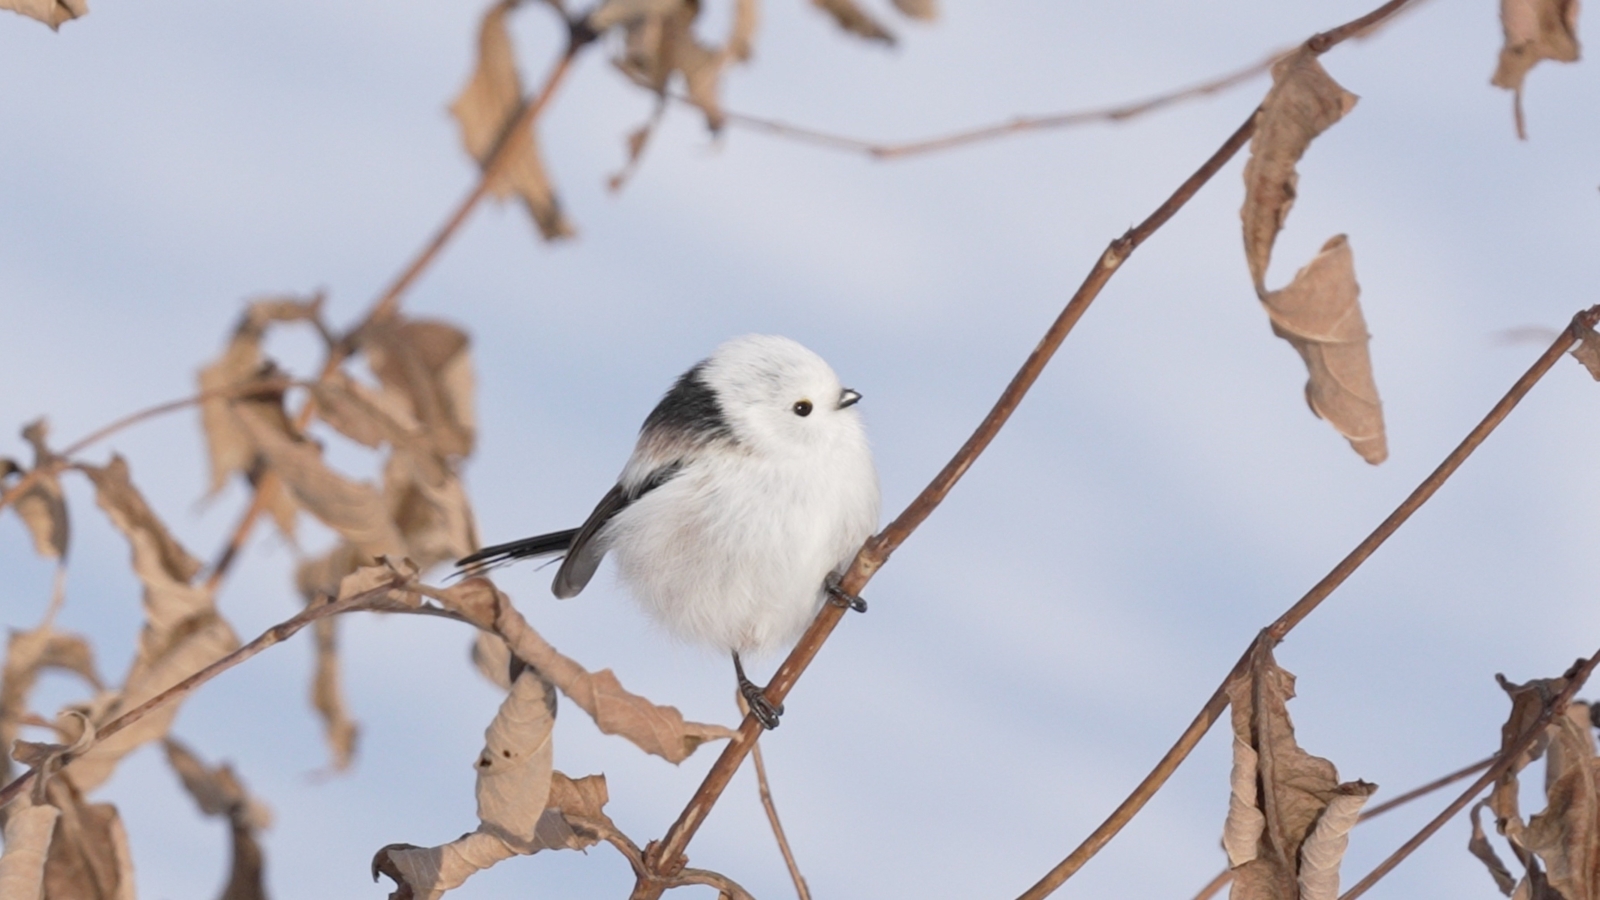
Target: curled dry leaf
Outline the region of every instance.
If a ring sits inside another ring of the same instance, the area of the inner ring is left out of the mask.
[[[1362,801],[1377,788],[1364,782],[1340,783],[1333,763],[1307,753],[1297,745],[1286,704],[1294,694],[1294,676],[1277,666],[1267,642],[1259,639],[1252,651],[1251,668],[1227,684],[1235,741],[1233,796],[1225,829],[1230,859],[1235,861],[1232,900],[1269,900],[1299,896],[1307,877],[1317,891],[1336,890],[1343,836],[1359,811],[1360,801],[1337,799],[1357,797]],[[1257,839],[1253,850],[1244,844],[1252,833]],[[1304,856],[1309,847],[1315,857]]]
[[[342,771],[348,769],[354,760],[360,729],[351,714],[342,692],[337,638],[338,626],[334,618],[324,618],[314,622],[315,653],[314,674],[311,692],[312,705],[323,724],[324,736],[332,754],[332,764],[335,770]]]
[[[89,11],[86,0],[0,0],[0,9],[7,9],[37,20],[46,24],[54,30],[58,30],[59,26],[66,21],[86,15]],[[0,895],[9,897],[9,894]]]
[[[853,0],[812,0],[813,4],[831,16],[841,29],[865,39],[877,41],[890,45],[895,43],[895,36],[872,17]]]
[[[17,737],[22,717],[28,713],[28,697],[40,673],[45,669],[56,668],[76,673],[97,690],[103,686],[94,664],[91,649],[85,640],[77,635],[55,632],[48,621],[35,629],[28,631],[13,631],[8,642],[4,666],[0,673],[0,748],[10,748]],[[12,775],[9,754],[0,753],[0,782],[10,782]]]
[[[374,877],[384,873],[396,881],[397,888],[390,898],[435,898],[465,882],[472,875],[510,857],[535,853],[541,850],[588,846],[563,816],[563,809],[600,816],[605,797],[603,778],[596,789],[590,778],[578,784],[552,771],[552,733],[555,711],[555,694],[532,669],[524,669],[515,682],[485,734],[485,745],[476,763],[479,828],[447,844],[428,849],[399,843],[382,848],[372,862]]]
[[[481,829],[493,834],[523,854],[534,852],[535,829],[546,807],[551,787],[553,752],[551,736],[555,718],[556,696],[535,671],[524,668],[485,733],[485,745],[478,758],[476,796]]]
[[[700,12],[700,4],[691,0],[613,0],[599,7],[589,21],[608,27],[625,27],[626,37],[621,55],[614,61],[621,72],[662,99],[674,74],[681,74],[689,101],[702,111],[710,131],[719,132],[726,120],[720,101],[721,76],[730,63],[748,61],[753,51],[754,34],[759,24],[758,0],[735,0],[729,35],[721,47],[707,46],[696,37],[693,26]],[[628,168],[612,178],[612,189],[618,188],[641,154],[654,125],[659,121],[662,107],[659,103],[649,122],[628,137]]]
[[[12,900],[41,900],[45,865],[55,825],[61,811],[50,805],[33,806],[25,795],[16,800],[7,811],[4,827],[4,851],[0,858],[0,896]]]
[[[470,578],[435,595],[450,608],[462,614],[479,627],[499,633],[519,659],[536,670],[590,716],[602,732],[622,736],[644,750],[675,763],[683,761],[706,741],[730,738],[733,732],[726,727],[686,721],[676,707],[656,705],[644,697],[626,691],[609,668],[592,674],[547,643],[512,606],[509,599],[484,578]]]
[[[1275,240],[1296,198],[1298,177],[1296,165],[1314,138],[1348,113],[1359,99],[1338,85],[1321,66],[1315,54],[1303,48],[1280,59],[1273,67],[1274,85],[1263,100],[1244,173],[1246,196],[1241,213],[1248,266],[1258,294],[1266,294],[1265,277]]]
[[[1298,181],[1297,164],[1313,140],[1351,110],[1358,99],[1328,76],[1313,52],[1303,47],[1279,60],[1273,67],[1274,85],[1261,104],[1244,177],[1247,193],[1241,215],[1247,262],[1256,292],[1267,309],[1275,334],[1290,342],[1305,360],[1309,375],[1305,393],[1312,410],[1335,427],[1368,463],[1379,464],[1388,456],[1380,402],[1371,369],[1367,335],[1349,244],[1344,236],[1334,236],[1286,288],[1268,292],[1265,282],[1275,240],[1295,201]]]
[[[130,900],[134,895],[133,869],[126,834],[115,806],[109,803],[87,804],[81,794],[62,778],[49,782],[49,803],[60,810],[45,866],[44,895],[49,898],[72,898],[76,900]]]
[[[517,0],[504,0],[493,5],[485,15],[480,31],[477,65],[470,80],[450,108],[461,127],[463,142],[469,154],[484,167],[502,140],[506,143],[500,152],[504,157],[488,190],[498,198],[521,196],[545,241],[573,236],[574,230],[564,215],[548,179],[531,122],[507,135],[506,130],[518,116],[525,100],[505,19]]]
[[[1385,427],[1368,348],[1370,339],[1359,302],[1359,286],[1355,277],[1353,259],[1346,236],[1340,235],[1329,240],[1314,259],[1285,288],[1265,294],[1262,298],[1275,334],[1291,343],[1305,362],[1309,376],[1305,391],[1311,409],[1337,429],[1366,462],[1376,465],[1387,459]]]
[[[1315,828],[1301,846],[1299,879],[1300,900],[1336,900],[1339,893],[1339,867],[1348,844],[1348,833],[1359,819],[1361,808],[1377,788],[1375,784],[1359,781],[1340,786],[1318,818]]]
[[[104,468],[82,467],[96,487],[97,502],[130,543],[134,571],[142,583],[145,620],[137,654],[118,696],[96,707],[94,722],[99,725],[135,707],[237,647],[237,637],[216,612],[210,590],[191,582],[200,564],[175,541],[132,484],[125,463],[119,458]],[[164,736],[178,710],[178,704],[167,704],[106,739],[67,766],[65,772],[78,790],[87,792],[105,780],[123,755],[144,743]]]
[[[47,445],[48,426],[45,420],[40,419],[24,427],[21,435],[33,446],[35,457],[33,481],[13,503],[13,507],[28,528],[38,553],[42,556],[58,560],[64,558],[68,549],[70,534],[68,514],[60,484],[56,472],[57,458]],[[0,459],[0,489],[11,475],[27,475],[16,463],[8,459]]]
[[[1481,801],[1473,806],[1470,814],[1471,830],[1468,847],[1469,852],[1485,865],[1500,891],[1507,896],[1511,896],[1517,883],[1510,871],[1489,842],[1480,822],[1480,811],[1488,805],[1487,801]]]
[[[1530,817],[1525,833],[1525,846],[1544,860],[1548,884],[1569,900],[1592,900],[1600,895],[1600,783],[1600,762],[1597,758],[1586,704],[1571,704],[1565,714],[1550,726],[1550,742],[1547,757],[1545,810]]]
[[[1518,137],[1527,139],[1522,105],[1523,85],[1526,75],[1538,62],[1547,59],[1563,62],[1573,62],[1579,60],[1580,48],[1577,36],[1577,21],[1580,5],[1578,0],[1501,0],[1501,18],[1504,35],[1504,41],[1492,80],[1493,85],[1514,91],[1514,114]]]
[[[163,742],[168,762],[179,776],[185,788],[196,801],[205,815],[225,818],[229,821],[232,843],[232,861],[228,882],[222,895],[223,900],[265,900],[263,856],[257,837],[258,832],[270,826],[271,812],[247,792],[229,765],[208,767],[186,747],[169,737]]]

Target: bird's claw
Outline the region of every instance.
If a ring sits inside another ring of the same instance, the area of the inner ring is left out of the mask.
[[[862,598],[844,591],[837,583],[830,581],[826,586],[826,591],[829,596],[829,602],[837,606],[862,613],[867,612],[867,602]]]
[[[784,708],[782,703],[775,705],[766,698],[762,689],[747,680],[742,679],[739,685],[739,690],[749,707],[750,712],[754,715],[765,730],[772,730],[778,727]]]

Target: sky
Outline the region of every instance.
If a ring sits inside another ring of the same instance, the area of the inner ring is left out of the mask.
[[[1538,66],[1526,85],[1527,141],[1516,138],[1509,95],[1488,85],[1500,42],[1496,3],[1434,0],[1322,60],[1360,104],[1310,149],[1267,282],[1280,287],[1333,234],[1350,235],[1391,455],[1370,467],[1303,402],[1304,367],[1255,302],[1239,239],[1240,157],[1122,267],[989,451],[867,587],[870,613],[848,616],[789,699],[782,727],[762,740],[784,826],[816,897],[1016,896],[1083,839],[1166,751],[1250,641],[1371,530],[1483,415],[1576,311],[1598,300],[1600,87],[1591,64]],[[675,376],[731,335],[780,332],[813,348],[860,392],[890,517],[904,507],[965,439],[1110,240],[1149,213],[1234,130],[1266,92],[1266,80],[1119,124],[1036,133],[887,162],[732,127],[714,139],[693,112],[674,108],[624,191],[605,188],[652,102],[607,64],[610,42],[581,60],[538,126],[549,169],[579,236],[544,245],[518,205],[483,206],[403,301],[411,314],[449,319],[473,335],[480,439],[465,476],[486,543],[576,525],[618,474],[641,420]],[[353,323],[474,182],[446,108],[471,71],[479,7],[444,2],[100,3],[56,33],[19,16],[0,16],[0,456],[28,456],[17,431],[42,414],[61,445],[128,412],[188,394],[250,297],[325,291],[331,321]],[[1600,386],[1565,359],[1429,504],[1277,650],[1299,685],[1290,707],[1302,746],[1390,796],[1490,754],[1509,705],[1492,677],[1552,677],[1600,644],[1592,550],[1600,540]],[[899,141],[1007,119],[1138,99],[1227,72],[1367,11],[1367,3],[946,3],[937,23],[910,23],[871,3],[902,38],[892,50],[842,35],[808,3],[767,2],[753,61],[725,79],[728,108],[857,137]],[[209,760],[228,760],[276,815],[264,842],[273,897],[382,897],[367,862],[385,843],[439,844],[475,827],[472,764],[500,697],[468,664],[465,628],[442,620],[365,616],[342,623],[346,688],[364,733],[355,769],[333,776],[309,704],[310,642],[291,640],[218,679],[185,704],[173,731]],[[550,597],[550,571],[522,565],[496,579],[537,629],[565,653],[700,721],[735,721],[727,661],[664,636],[605,570],[577,601]],[[1188,897],[1221,868],[1230,741],[1219,728],[1136,820],[1057,896]],[[221,890],[226,826],[200,817],[155,748],[143,749],[96,795],[122,810],[144,898],[208,897]],[[210,499],[197,415],[184,412],[122,432],[85,456],[124,455],[154,508],[197,556],[213,556],[249,496],[239,484]],[[75,530],[60,626],[89,636],[107,673],[126,669],[141,617],[125,541],[104,522],[85,483],[67,480]],[[676,767],[602,735],[569,703],[555,726],[556,768],[608,775],[611,817],[639,844],[663,834],[713,760],[705,750]],[[763,899],[793,894],[745,770],[689,849],[692,865],[726,872]],[[604,848],[510,860],[451,894],[464,898],[625,896],[633,878],[617,853]],[[295,612],[294,547],[262,529],[218,597],[222,613],[247,637]],[[1377,887],[1374,896],[1497,897],[1457,820]],[[0,624],[31,627],[48,604],[51,574],[14,516],[0,515]],[[1438,796],[1359,828],[1345,860],[1349,885],[1447,802]],[[560,48],[555,19],[533,3],[512,19],[526,80],[533,82]],[[288,369],[308,373],[320,359],[309,335],[284,331],[267,347]],[[47,679],[36,708],[75,699],[70,682]],[[728,9],[706,2],[707,34],[719,34]],[[331,539],[308,525],[307,553]],[[335,455],[358,476],[367,459]]]

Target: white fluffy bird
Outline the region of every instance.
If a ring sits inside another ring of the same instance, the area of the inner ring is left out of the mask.
[[[648,611],[675,635],[732,652],[740,689],[765,727],[775,727],[782,708],[774,708],[745,676],[740,658],[792,645],[828,597],[864,610],[864,603],[837,590],[838,579],[878,523],[880,494],[868,443],[856,405],[861,395],[843,386],[830,366],[812,351],[785,337],[753,335],[730,340],[681,376],[645,420],[636,445],[619,478],[581,527],[485,548],[458,563],[471,573],[519,559],[565,553],[552,585],[556,597],[572,598],[586,586],[606,552],[614,553],[622,579]]]

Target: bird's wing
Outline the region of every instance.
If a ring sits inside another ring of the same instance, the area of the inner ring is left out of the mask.
[[[572,539],[566,555],[555,577],[552,587],[553,593],[559,598],[566,599],[577,595],[586,585],[597,569],[608,547],[605,541],[596,540],[604,527],[618,514],[641,497],[668,481],[680,471],[685,461],[677,460],[657,468],[632,490],[620,483],[607,492]]]
[[[595,540],[602,528],[633,500],[619,483],[605,494],[575,535],[553,582],[552,591],[559,598],[566,599],[577,595],[591,579],[607,549],[603,543]]]

